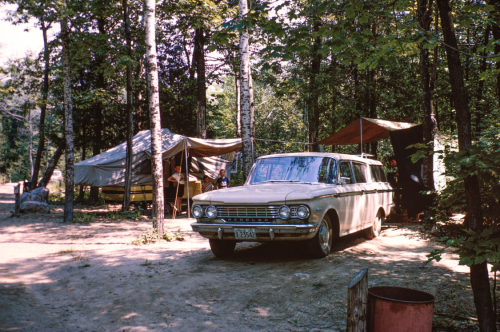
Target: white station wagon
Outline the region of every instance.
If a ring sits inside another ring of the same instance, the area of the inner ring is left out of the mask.
[[[329,254],[334,238],[365,229],[368,238],[379,236],[383,219],[389,215],[393,206],[392,197],[393,189],[387,181],[382,164],[378,161],[348,155],[331,153],[291,153],[265,156],[258,158],[252,169],[246,182],[243,186],[209,192],[193,197],[192,214],[198,221],[191,224],[193,230],[209,240],[212,252],[218,257],[224,257],[232,254],[237,242],[246,241],[262,242],[269,241],[303,241],[306,248],[313,257],[323,257]]]

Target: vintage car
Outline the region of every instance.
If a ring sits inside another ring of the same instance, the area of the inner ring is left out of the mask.
[[[332,153],[290,153],[259,157],[252,169],[246,182],[243,186],[209,192],[193,197],[192,214],[198,221],[191,224],[193,230],[209,240],[212,252],[219,258],[232,254],[238,241],[302,241],[311,255],[315,257],[323,257],[328,255],[331,249],[333,239],[342,236],[365,229],[367,237],[372,238],[379,235],[384,218],[389,215],[393,206],[392,197],[393,189],[387,181],[382,164],[377,161],[349,155]]]

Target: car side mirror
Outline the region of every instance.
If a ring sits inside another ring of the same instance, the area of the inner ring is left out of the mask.
[[[340,181],[342,185],[346,184],[350,184],[351,183],[351,179],[348,177],[341,177],[341,181]]]

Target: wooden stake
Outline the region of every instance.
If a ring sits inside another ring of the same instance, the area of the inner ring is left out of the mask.
[[[20,184],[19,184],[14,187],[15,201],[15,215],[18,215],[20,212]]]
[[[178,189],[179,191],[180,179],[181,173],[179,173],[178,183],[177,184],[176,189],[176,193],[174,203],[173,212],[172,210],[173,218],[174,219],[176,218],[177,210],[176,203],[177,205]],[[182,170],[182,163],[184,152],[185,151],[182,151],[181,158],[180,167],[181,165],[181,172]],[[182,207],[182,202],[181,204],[181,209]],[[179,213],[181,212],[180,210]]]
[[[347,315],[347,328],[346,332],[367,332],[367,314],[368,292],[368,269],[363,269],[353,278],[348,286]]]

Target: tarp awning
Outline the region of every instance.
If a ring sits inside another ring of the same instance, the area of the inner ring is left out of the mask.
[[[349,145],[358,144],[361,142],[360,131],[362,125],[362,131],[363,143],[368,143],[390,137],[390,132],[403,129],[407,129],[419,125],[411,123],[391,121],[367,118],[362,117],[362,118],[355,121],[328,137],[315,143],[321,145]]]

